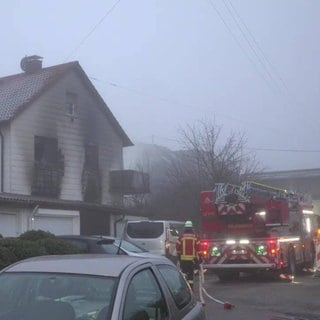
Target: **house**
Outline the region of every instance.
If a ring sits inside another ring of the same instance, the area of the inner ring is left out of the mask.
[[[116,223],[126,212],[122,204],[123,192],[117,188],[112,188],[120,172],[123,181],[123,148],[133,144],[99,94],[78,62],[71,62],[44,68],[42,66],[42,58],[37,56],[22,58],[21,65],[24,72],[0,78],[0,233],[4,236],[15,236],[32,229],[42,229],[58,234],[112,234]],[[109,178],[114,170],[114,178]]]

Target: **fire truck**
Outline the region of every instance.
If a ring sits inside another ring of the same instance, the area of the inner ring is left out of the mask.
[[[318,226],[317,217],[314,213],[311,197],[304,194],[300,194],[254,182],[248,181],[238,185],[234,185],[226,183],[217,183],[213,190],[201,192],[200,202],[201,226],[201,248],[204,268],[212,271],[218,275],[221,280],[233,279],[239,276],[240,272],[249,273],[267,271],[275,275],[285,272],[294,275],[298,269],[305,267],[313,268],[315,256],[315,244]]]

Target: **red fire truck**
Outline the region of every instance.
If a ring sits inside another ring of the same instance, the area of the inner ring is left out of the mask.
[[[275,274],[286,272],[293,275],[299,267],[313,267],[315,256],[315,241],[317,233],[317,218],[313,211],[312,201],[309,196],[295,193],[254,182],[245,182],[240,185],[234,185],[222,183],[217,183],[212,191],[205,191],[201,193],[201,242],[204,268],[212,270],[223,280],[234,278],[238,276],[240,272],[250,272],[269,271]]]

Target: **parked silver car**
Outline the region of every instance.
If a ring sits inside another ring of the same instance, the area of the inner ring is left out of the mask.
[[[67,241],[80,249],[82,253],[98,254],[102,253],[111,254],[120,254],[133,256],[135,255],[139,255],[154,256],[146,250],[128,241],[110,236],[88,235],[58,235],[57,238]]]
[[[181,274],[174,265],[168,259],[159,257],[155,258],[119,255],[94,255],[73,255],[36,257],[16,263],[4,269],[0,274],[0,320],[127,320],[138,320],[183,319],[188,320],[197,319],[201,320],[206,319],[204,311],[200,303],[196,301],[190,288]]]

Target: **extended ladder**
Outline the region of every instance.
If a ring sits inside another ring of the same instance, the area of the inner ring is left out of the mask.
[[[297,193],[287,191],[287,190],[274,187],[251,181],[246,181],[239,185],[235,185],[227,183],[217,183],[214,190],[215,196],[214,203],[226,203],[225,197],[232,194],[238,196],[238,201],[243,202],[250,202],[252,196],[259,196],[268,198],[281,199],[285,199],[289,201],[300,201],[303,196]]]

